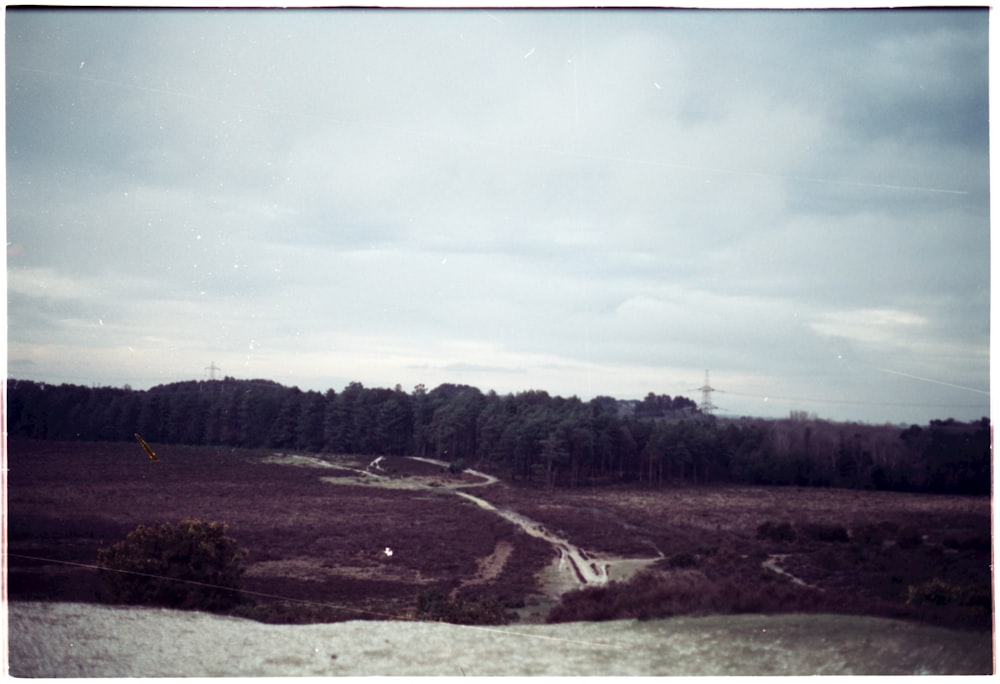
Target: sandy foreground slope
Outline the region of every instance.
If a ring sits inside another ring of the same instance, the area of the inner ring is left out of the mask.
[[[313,625],[272,625],[200,613],[144,608],[128,609],[83,604],[15,602],[9,604],[9,675],[27,677],[288,676],[433,675],[735,675],[978,674],[992,672],[992,640],[989,634],[945,630],[918,624],[864,617],[815,615],[686,617],[644,622],[629,621],[479,628],[437,623],[380,622],[362,621]]]

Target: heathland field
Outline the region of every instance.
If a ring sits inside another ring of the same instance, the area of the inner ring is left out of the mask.
[[[435,463],[400,457],[373,458],[154,444],[159,460],[153,463],[136,443],[53,442],[10,439],[8,459],[8,553],[12,673],[60,675],[39,664],[52,659],[34,647],[25,649],[18,632],[44,628],[44,604],[106,604],[108,596],[97,568],[98,550],[117,542],[137,526],[192,519],[226,522],[228,534],[247,550],[239,600],[225,610],[228,616],[263,623],[300,624],[364,620],[398,626],[400,635],[419,619],[481,623],[448,629],[482,630],[486,621],[504,630],[559,630],[537,623],[615,621],[614,625],[657,625],[682,615],[689,631],[713,615],[742,614],[742,620],[796,613],[814,635],[827,627],[849,642],[851,630],[839,628],[850,615],[889,619],[906,630],[947,629],[947,650],[978,672],[991,668],[990,498],[789,487],[697,486],[649,489],[640,486],[566,489],[500,481],[477,471],[453,472]],[[799,660],[788,674],[939,671],[903,661],[903,647],[879,651],[868,666],[830,670],[814,659]],[[737,661],[721,669],[706,663],[701,672],[754,673],[750,658],[742,671]],[[664,666],[641,669],[644,674],[688,672]],[[792,637],[772,643],[770,649],[796,648]],[[593,664],[598,675],[622,670]],[[67,675],[80,670],[63,656]],[[290,666],[283,674],[315,673]]]

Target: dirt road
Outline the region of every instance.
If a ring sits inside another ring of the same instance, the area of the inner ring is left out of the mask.
[[[382,457],[376,458],[364,470],[341,464],[334,464],[312,456],[276,453],[266,460],[281,463],[339,469],[352,472],[363,477],[360,483],[378,487],[449,491],[506,520],[522,529],[525,533],[545,541],[552,545],[558,557],[543,574],[542,583],[548,599],[557,599],[562,593],[585,586],[606,584],[610,579],[626,579],[658,560],[663,556],[635,558],[596,557],[550,531],[540,523],[509,509],[499,508],[488,501],[464,490],[492,485],[499,481],[496,477],[471,469],[464,469],[464,473],[476,477],[480,481],[442,482],[435,479],[432,484],[424,477],[387,477],[380,472]],[[407,457],[407,459],[435,465],[446,471],[450,465],[447,461],[424,457]],[[359,484],[358,477],[322,477],[324,481],[336,484]]]
[[[483,482],[454,484],[449,486],[456,494],[497,515],[519,527],[528,534],[551,544],[560,556],[555,564],[555,574],[545,583],[551,593],[561,594],[566,591],[588,585],[598,585],[607,583],[613,567],[617,579],[622,579],[657,561],[661,557],[625,559],[596,558],[564,539],[552,533],[540,523],[513,511],[496,507],[492,503],[462,490],[472,487],[484,486],[498,482],[497,478],[474,470],[467,469],[463,472],[482,478]],[[447,468],[450,464],[440,460],[421,457],[409,457],[416,460]]]

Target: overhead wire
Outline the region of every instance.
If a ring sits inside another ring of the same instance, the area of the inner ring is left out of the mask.
[[[299,599],[263,592],[219,585],[193,580],[165,576],[78,562],[60,560],[23,554],[4,552],[4,556],[8,558],[12,557],[86,568],[101,571],[121,573],[234,592],[247,595],[327,608],[368,615],[392,621],[423,623],[429,622],[408,615],[394,614],[306,599]],[[478,625],[455,624],[455,626],[470,629],[511,636],[550,641],[592,647],[619,649],[624,647],[612,643],[577,639],[571,639],[542,634],[535,634],[497,627]]]

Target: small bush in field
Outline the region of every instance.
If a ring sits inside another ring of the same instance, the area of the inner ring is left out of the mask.
[[[909,585],[908,590],[907,604],[919,606],[923,605],[944,606],[954,605],[979,607],[989,609],[991,605],[991,599],[989,587],[964,586],[948,583],[936,577],[931,580],[918,585]]]
[[[695,566],[697,563],[697,558],[692,554],[683,552],[672,555],[668,560],[668,566],[671,568],[686,568]]]
[[[510,618],[502,604],[494,598],[488,598],[471,601],[451,597],[439,588],[432,588],[421,592],[417,595],[415,618],[422,620],[468,625],[500,625],[510,623]]]
[[[757,537],[761,539],[769,539],[775,541],[794,541],[796,537],[796,533],[791,523],[786,522],[778,523],[771,521],[766,521],[758,526],[757,531]]]
[[[112,602],[134,604],[147,604],[189,609],[221,610],[229,608],[237,602],[240,583],[244,570],[243,559],[248,551],[238,548],[235,540],[225,535],[226,524],[196,520],[185,520],[176,524],[166,523],[150,526],[141,525],[127,535],[124,540],[98,551],[98,561],[103,589]]]
[[[924,605],[928,604],[940,606],[959,603],[961,595],[961,588],[936,578],[919,585],[912,585],[908,587],[908,594],[907,605]]]
[[[836,524],[812,523],[808,523],[800,526],[800,530],[805,537],[824,542],[847,542],[849,539],[847,530],[844,526]]]

